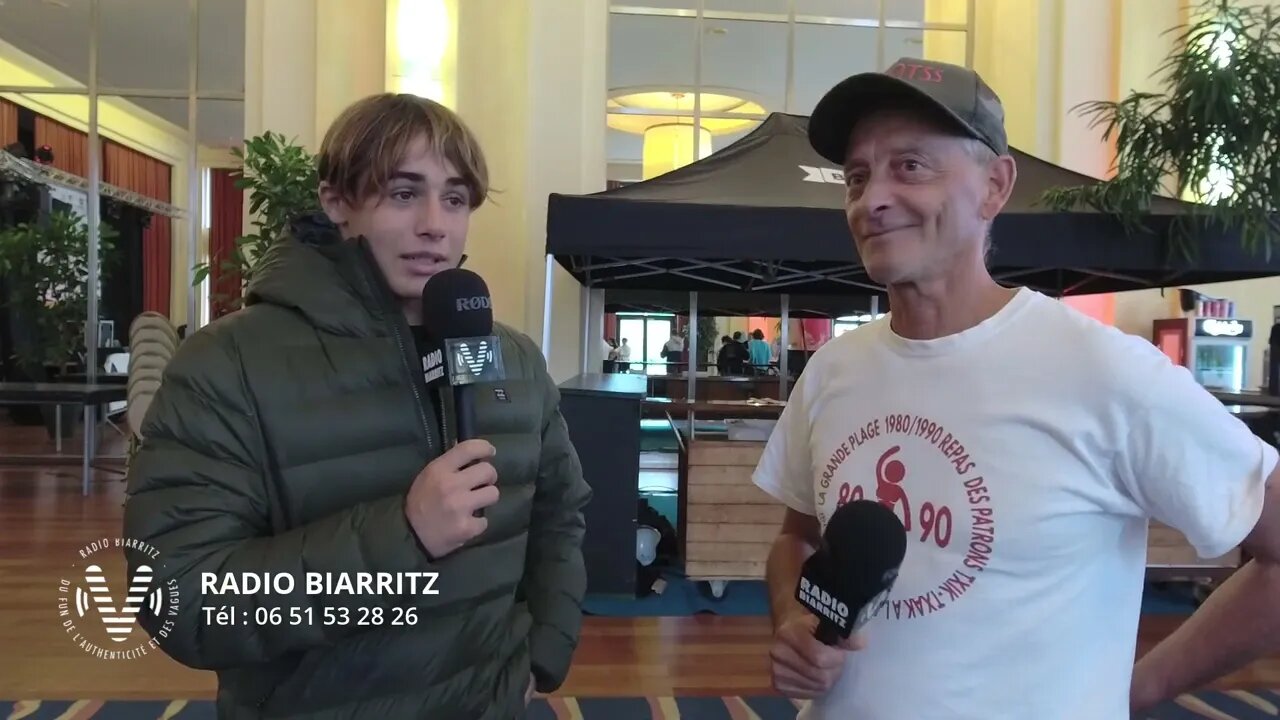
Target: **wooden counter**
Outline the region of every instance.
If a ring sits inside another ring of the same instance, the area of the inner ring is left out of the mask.
[[[707,375],[698,375],[696,382],[697,401],[743,401],[754,398],[780,399],[780,378],[775,376],[734,377]],[[688,400],[688,378],[683,375],[655,375],[648,378],[648,397],[653,398],[668,398],[676,400]],[[793,378],[787,387],[795,386]]]
[[[1147,576],[1151,579],[1162,579],[1192,577],[1206,577],[1221,579],[1238,569],[1243,562],[1243,552],[1237,547],[1221,557],[1206,560],[1200,558],[1181,532],[1155,521],[1149,523],[1147,567]]]
[[[766,561],[785,514],[785,507],[752,483],[751,476],[764,449],[764,442],[694,440],[688,444],[688,452],[682,459],[681,476],[688,489],[680,494],[686,499],[686,510],[682,515],[685,568],[690,580],[716,580],[764,579]]]
[[[751,478],[766,443],[742,441],[692,440],[681,458],[680,476],[682,507],[679,533],[683,543],[686,574],[692,581],[763,580],[768,555],[785,515],[785,506],[754,485]],[[1151,521],[1148,540],[1147,578],[1166,579],[1192,577],[1223,578],[1242,565],[1242,554],[1238,547],[1220,558],[1201,560],[1181,533],[1158,522]]]

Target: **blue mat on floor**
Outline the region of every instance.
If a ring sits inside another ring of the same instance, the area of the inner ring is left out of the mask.
[[[734,581],[727,583],[723,597],[715,599],[707,582],[695,582],[674,573],[664,574],[666,587],[661,594],[654,593],[642,598],[595,595],[590,594],[584,599],[583,610],[590,615],[613,617],[649,617],[686,616],[705,613],[727,616],[767,616],[769,611],[767,588],[762,581]],[[1196,604],[1190,589],[1182,585],[1171,584],[1161,587],[1148,585],[1144,594],[1142,614],[1185,615],[1194,611]]]
[[[531,703],[526,718],[530,720],[567,720],[574,717],[583,720],[733,720],[750,716],[748,710],[761,720],[794,720],[798,707],[791,701],[781,697],[758,696],[754,697],[647,697],[591,698],[560,697],[538,698]],[[0,719],[43,720],[71,719],[116,720],[215,720],[216,714],[212,701],[161,700],[153,701],[50,700],[0,701]],[[1183,696],[1143,715],[1143,720],[1268,720],[1276,717],[1280,696],[1274,689],[1226,692],[1206,692]]]

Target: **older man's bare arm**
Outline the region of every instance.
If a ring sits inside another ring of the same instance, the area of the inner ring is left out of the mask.
[[[1279,465],[1268,478],[1263,510],[1255,527],[1242,543],[1242,548],[1253,558],[1211,595],[1207,601],[1176,631],[1139,660],[1134,671],[1131,700],[1133,711],[1143,710],[1185,692],[1193,690],[1243,666],[1259,656],[1280,649],[1280,480]]]

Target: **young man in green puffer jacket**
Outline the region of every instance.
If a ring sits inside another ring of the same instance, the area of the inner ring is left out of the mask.
[[[579,635],[585,582],[582,507],[591,497],[558,407],[558,394],[536,346],[525,336],[498,324],[507,378],[477,400],[477,439],[455,444],[450,395],[423,377],[431,347],[421,332],[420,291],[431,276],[462,261],[470,215],[487,197],[486,163],[474,136],[450,110],[428,100],[408,95],[379,95],[356,103],[338,118],[324,139],[319,158],[323,215],[297,222],[292,236],[272,247],[248,289],[245,307],[199,331],[180,346],[141,429],[144,440],[130,469],[124,535],[156,548],[157,558],[131,553],[130,574],[144,561],[154,567],[156,584],[178,588],[177,616],[139,616],[165,652],[185,665],[218,672],[218,716],[225,718],[424,718],[456,720],[521,717],[534,690],[550,692],[564,681]],[[247,573],[272,580],[267,589],[249,593],[242,582]]]

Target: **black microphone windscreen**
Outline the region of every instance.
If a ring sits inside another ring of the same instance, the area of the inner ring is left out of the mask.
[[[483,279],[477,273],[459,268],[452,268],[440,272],[431,277],[425,285],[422,294],[422,311],[423,327],[430,336],[439,341],[460,338],[487,336],[493,333],[493,315],[489,291]]]
[[[881,503],[869,500],[860,500],[844,504],[833,513],[824,532],[824,545],[832,563],[833,589],[852,605],[870,600],[883,589],[886,575],[900,567],[905,557],[907,540],[905,528],[895,513]]]
[[[804,562],[795,598],[820,618],[817,636],[825,644],[834,644],[839,638],[846,637],[876,614],[887,598],[905,556],[907,541],[905,528],[892,510],[875,501],[861,500],[843,505],[835,511],[826,526],[821,547]]]

